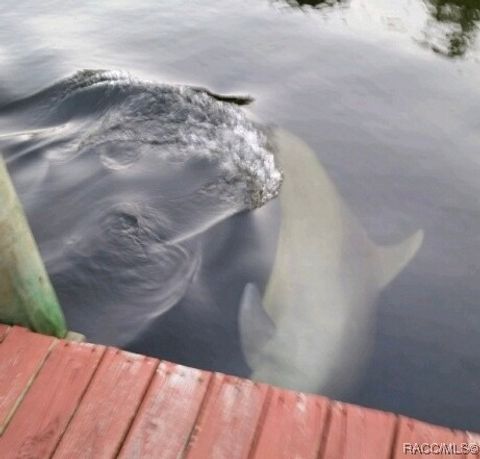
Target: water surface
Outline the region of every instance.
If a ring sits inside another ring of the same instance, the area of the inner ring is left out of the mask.
[[[363,378],[353,386],[348,400],[452,426],[480,430],[480,339],[479,276],[480,232],[479,89],[480,79],[477,35],[480,7],[475,0],[361,0],[339,1],[249,0],[170,2],[135,1],[35,2],[6,0],[0,8],[0,104],[13,103],[0,116],[2,135],[32,129],[42,132],[1,140],[10,166],[72,328],[98,333],[99,341],[105,321],[110,341],[127,341],[129,348],[191,365],[249,375],[239,347],[236,321],[238,300],[245,283],[254,279],[261,285],[268,277],[275,251],[280,216],[276,200],[252,212],[249,205],[226,205],[218,196],[203,204],[187,198],[180,207],[170,206],[169,222],[176,210],[190,208],[187,228],[201,228],[201,237],[179,242],[161,260],[171,260],[171,267],[158,274],[162,279],[191,279],[183,288],[161,289],[162,301],[176,304],[166,312],[155,310],[134,339],[127,337],[128,325],[115,328],[114,303],[121,303],[119,318],[125,313],[124,298],[156,298],[138,293],[153,286],[128,283],[142,271],[152,274],[156,259],[138,252],[140,272],[129,272],[103,297],[90,296],[82,286],[94,279],[108,279],[109,268],[99,276],[98,266],[114,267],[126,262],[133,241],[166,236],[168,225],[149,218],[150,203],[139,203],[123,181],[103,181],[91,172],[105,170],[91,164],[87,153],[84,161],[62,162],[66,154],[76,155],[84,126],[91,133],[109,131],[108,141],[94,146],[104,166],[127,172],[138,150],[128,148],[128,131],[138,141],[138,130],[124,130],[138,119],[122,111],[121,138],[115,137],[115,119],[106,117],[97,93],[58,111],[56,106],[29,100],[30,106],[16,102],[86,69],[115,69],[156,84],[186,84],[223,94],[252,95],[256,102],[244,110],[264,124],[279,124],[305,140],[312,147],[347,203],[375,242],[395,242],[421,227],[427,238],[414,262],[382,293],[378,307],[374,350]],[[144,197],[157,186],[187,197],[226,172],[201,159],[183,168],[173,161],[162,173],[150,165],[138,173],[145,178]],[[71,223],[73,233],[93,235],[81,246],[53,238],[57,224],[65,228]],[[94,213],[108,207],[97,198],[113,187],[126,198],[110,204],[107,220]],[[122,235],[121,244],[110,248],[98,234]],[[49,181],[45,158],[57,161],[56,182]],[[144,140],[146,156],[157,151],[148,138]],[[73,256],[51,255],[72,246]],[[80,272],[76,289],[66,286]],[[195,224],[205,219],[217,225]],[[100,225],[97,233],[90,222]],[[207,207],[214,215],[204,216]]]

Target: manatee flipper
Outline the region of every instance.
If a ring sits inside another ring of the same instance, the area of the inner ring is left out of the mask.
[[[424,234],[422,230],[419,230],[402,242],[393,246],[387,247],[377,247],[376,257],[377,273],[379,285],[382,288],[388,285],[409,263],[414,257],[421,246],[423,241]]]
[[[243,351],[249,365],[256,353],[261,350],[268,340],[272,337],[275,330],[275,325],[263,307],[261,295],[256,286],[252,283],[247,283],[244,289],[240,303],[239,314],[239,318],[240,338]]]

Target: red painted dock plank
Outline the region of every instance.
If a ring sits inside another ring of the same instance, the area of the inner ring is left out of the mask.
[[[29,332],[23,328],[17,327],[13,327],[6,336],[0,347],[0,433],[1,435],[15,410],[23,398],[33,380],[40,369],[51,347],[55,344],[57,340],[53,338]]]
[[[412,457],[407,445],[442,445],[458,450],[469,443],[480,443],[478,435],[435,426],[392,414],[327,400],[321,397],[288,391],[234,377],[197,370],[141,356],[99,346],[61,341],[12,327],[0,346],[0,419],[12,418],[0,439],[0,458],[65,459],[89,458],[154,459],[291,459],[395,459]],[[461,457],[473,459],[480,455],[439,454],[438,450],[430,455],[437,457]]]
[[[80,399],[87,387],[104,351],[104,347],[81,343],[60,342],[51,352],[9,425],[0,439],[0,458],[7,459],[20,457],[37,458],[47,458],[52,455],[57,444],[76,408]]]
[[[397,437],[393,450],[393,459],[412,458],[412,453],[418,445],[428,445],[427,448],[431,445],[438,445],[443,448],[450,444],[459,449],[460,445],[467,442],[467,436],[465,432],[456,431],[451,429],[435,426],[419,421],[400,416]],[[447,459],[453,457],[467,457],[464,455],[454,455],[446,450],[444,455],[440,451],[436,451],[434,455],[432,452],[424,456],[430,455],[436,458]],[[420,456],[417,450],[416,455]]]
[[[325,449],[321,458],[326,459],[390,459],[396,424],[396,417],[391,414],[338,402],[332,402]]]
[[[319,453],[329,404],[328,400],[322,397],[310,396],[300,393],[273,388],[263,424],[260,428],[256,444],[252,449],[250,457],[256,459],[316,459]]]
[[[178,458],[184,450],[194,424],[208,385],[211,374],[204,371],[189,368],[167,362],[161,362],[158,368],[119,456],[120,459],[134,459],[138,458],[147,459],[170,459]]]
[[[106,459],[116,457],[140,404],[157,366],[159,360],[108,348],[75,414],[59,444],[53,458],[99,458]]]
[[[6,335],[9,329],[9,327],[5,325],[1,324],[0,325],[0,343],[2,342]]]
[[[249,454],[268,390],[268,386],[251,381],[216,373],[213,377],[198,419],[188,445],[186,458],[191,459],[246,459]]]

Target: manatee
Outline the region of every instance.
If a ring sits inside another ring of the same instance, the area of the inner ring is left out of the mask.
[[[246,285],[240,302],[239,321],[241,343],[247,361],[252,370],[252,379],[296,390],[341,397],[357,377],[371,350],[376,299],[378,295],[410,262],[422,244],[423,232],[419,230],[399,244],[389,247],[379,247],[370,240],[365,231],[342,200],[314,153],[307,145],[290,133],[278,129],[273,133],[276,146],[276,158],[284,172],[284,181],[279,196],[282,214],[276,257],[263,297],[254,283]]]

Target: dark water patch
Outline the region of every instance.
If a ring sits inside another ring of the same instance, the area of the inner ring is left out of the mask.
[[[204,234],[203,244],[207,248],[202,255],[202,266],[182,300],[174,307],[161,316],[153,319],[141,334],[128,344],[129,349],[136,352],[147,352],[186,365],[248,377],[251,371],[246,362],[241,348],[238,325],[238,308],[243,289],[248,282],[256,282],[261,289],[266,285],[276,251],[280,216],[278,200],[273,200],[261,208],[254,211],[238,214],[220,223]]]

